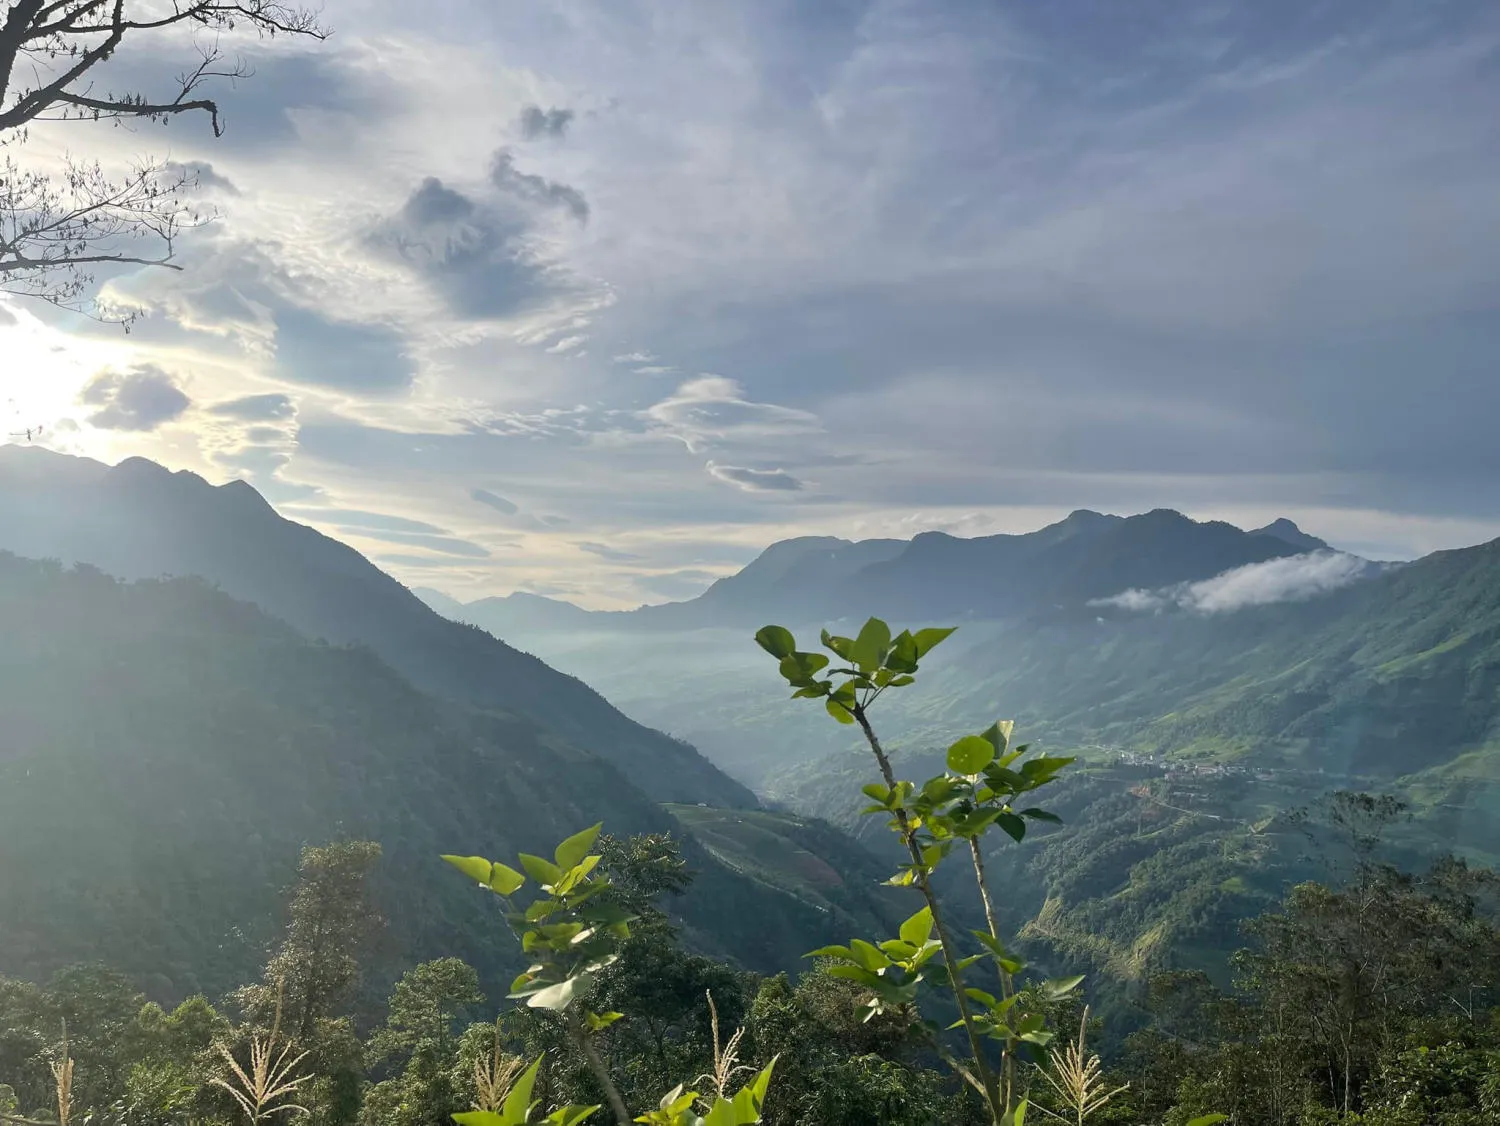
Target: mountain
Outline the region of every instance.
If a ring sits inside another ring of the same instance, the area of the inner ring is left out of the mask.
[[[923,532],[909,541],[890,539],[850,541],[829,537],[803,537],[774,543],[736,574],[720,579],[695,599],[619,612],[583,612],[570,604],[520,594],[453,607],[451,598],[429,602],[443,613],[497,632],[628,630],[680,631],[715,628],[755,628],[771,620],[791,624],[880,615],[903,619],[985,620],[1110,596],[1127,589],[1157,587],[1209,578],[1231,568],[1297,554],[1324,545],[1285,519],[1251,534],[1223,522],[1198,522],[1167,509],[1124,518],[1080,509],[1059,522],[1030,533],[961,539],[941,532]]]
[[[531,720],[616,765],[634,784],[657,800],[753,807],[755,797],[688,746],[628,719],[589,686],[478,630],[441,616],[350,547],[283,518],[247,483],[235,481],[216,488],[190,472],[173,473],[150,461],[133,457],[114,467],[35,448],[0,447],[0,548],[23,556],[85,562],[124,578],[201,575],[239,599],[249,600],[312,638],[367,645],[419,688],[461,702]]]
[[[796,967],[805,951],[872,926],[888,932],[901,917],[878,884],[885,869],[836,830],[778,814],[753,822],[764,840],[783,840],[752,872],[722,847],[723,827],[706,846],[667,809],[643,795],[619,769],[528,720],[451,704],[420,691],[367,648],[324,645],[195,578],[120,582],[94,568],[0,556],[0,889],[0,973],[37,979],[70,962],[106,959],[166,1001],[200,990],[214,995],[254,975],[275,935],[282,891],[293,881],[300,847],[336,839],[371,839],[383,846],[373,891],[387,926],[370,972],[375,993],[416,961],[455,954],[473,963],[496,997],[519,967],[496,912],[438,858],[445,851],[503,856],[548,850],[565,835],[601,819],[612,834],[673,832],[698,879],[673,905],[690,946],[766,972]],[[680,807],[701,821],[729,827],[757,812]]]
[[[1279,518],[1264,527],[1252,530],[1249,534],[1256,536],[1268,536],[1278,539],[1295,547],[1300,551],[1307,552],[1322,550],[1329,550],[1329,546],[1325,541],[1304,532],[1291,520],[1284,518]]]

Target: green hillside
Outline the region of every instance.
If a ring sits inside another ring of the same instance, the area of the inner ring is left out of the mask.
[[[443,703],[416,690],[368,650],[313,643],[280,622],[193,579],[121,583],[95,570],[0,557],[0,887],[0,973],[39,978],[68,963],[106,958],[164,998],[228,989],[260,966],[301,847],[343,837],[381,842],[376,900],[388,922],[371,987],[416,960],[452,953],[472,962],[491,986],[509,981],[518,955],[493,939],[495,918],[485,903],[447,875],[438,854],[459,850],[505,855],[546,847],[576,828],[602,820],[613,833],[684,830],[672,815],[642,795],[618,769],[524,720]],[[688,837],[684,855],[700,876],[677,906],[687,935],[697,948],[764,971],[795,966],[805,950],[845,934],[846,925],[808,897],[726,866]],[[819,839],[842,848],[827,859],[846,872],[853,847],[832,834]],[[766,922],[754,929],[732,924],[745,911]]]

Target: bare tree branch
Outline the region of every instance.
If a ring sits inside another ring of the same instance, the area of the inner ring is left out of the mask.
[[[170,0],[170,10],[127,0],[0,0],[0,148],[24,146],[34,122],[162,120],[192,112],[206,114],[214,136],[223,134],[218,102],[199,91],[210,80],[246,78],[252,71],[242,63],[226,64],[215,42],[202,47],[197,65],[177,75],[169,92],[100,92],[94,83],[125,38],[182,24],[211,34],[250,29],[265,37],[286,34],[322,39],[328,35],[314,11],[288,0]],[[46,171],[21,164],[13,155],[0,164],[0,292],[20,293],[69,308],[84,309],[95,266],[118,264],[172,267],[176,238],[182,231],[212,219],[212,212],[186,202],[196,177],[170,174],[166,164],[149,160],[121,174],[108,175],[97,163],[69,160],[61,170]],[[135,249],[143,240],[151,249]]]

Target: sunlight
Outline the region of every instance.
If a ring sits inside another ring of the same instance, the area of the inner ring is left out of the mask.
[[[79,394],[93,377],[109,366],[123,366],[131,354],[122,343],[92,340],[64,333],[43,323],[20,302],[0,298],[0,411],[0,442],[32,442],[71,452],[88,453],[102,447],[104,438],[80,423],[88,408],[79,402]]]

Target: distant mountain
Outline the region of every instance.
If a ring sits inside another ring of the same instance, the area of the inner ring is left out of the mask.
[[[880,539],[854,542],[828,537],[804,537],[774,543],[737,574],[719,580],[696,599],[621,612],[587,613],[567,603],[521,594],[454,607],[443,595],[431,603],[443,613],[502,634],[555,630],[688,630],[724,627],[753,629],[769,621],[797,623],[881,615],[903,620],[990,620],[1106,597],[1131,588],[1153,588],[1208,578],[1233,568],[1327,546],[1285,519],[1252,533],[1221,522],[1197,522],[1168,509],[1125,518],[1080,509],[1059,522],[1030,533],[965,539],[938,532],[921,533],[911,540]]]
[[[309,637],[367,645],[421,689],[478,707],[498,710],[537,722],[568,741],[617,765],[642,790],[658,800],[750,807],[754,796],[686,745],[628,719],[585,684],[481,632],[438,615],[350,547],[279,516],[250,485],[237,481],[216,488],[190,472],[173,473],[150,461],[133,457],[114,467],[34,448],[0,447],[0,548],[23,556],[85,562],[124,578],[197,574],[287,622]]]
[[[563,836],[602,819],[612,834],[666,830],[678,836],[697,878],[690,892],[672,902],[689,945],[766,972],[796,967],[805,951],[858,930],[888,931],[900,920],[878,885],[882,867],[840,833],[786,816],[754,823],[785,841],[756,873],[741,872],[716,838],[707,846],[614,766],[567,744],[534,722],[443,702],[416,689],[368,649],[313,643],[280,621],[193,578],[123,584],[98,570],[0,556],[0,974],[39,978],[68,963],[105,959],[167,1001],[201,990],[215,995],[253,975],[275,935],[282,891],[293,881],[300,847],[340,839],[372,839],[384,849],[373,890],[388,925],[371,965],[371,985],[381,996],[391,977],[420,960],[456,954],[478,967],[496,999],[517,970],[515,944],[499,941],[500,917],[438,858],[443,851],[503,856],[550,849]],[[758,813],[679,807],[728,827]],[[843,873],[813,886],[778,874],[785,872]]]
[[[1329,546],[1325,541],[1304,532],[1291,520],[1284,518],[1279,518],[1264,527],[1252,530],[1249,534],[1257,536],[1270,536],[1289,544],[1304,552],[1328,550]]]

